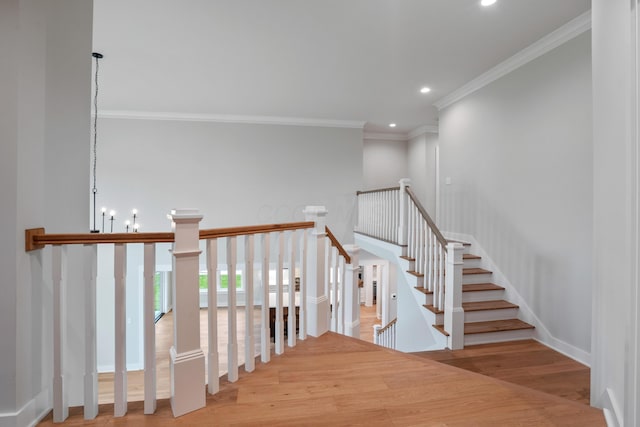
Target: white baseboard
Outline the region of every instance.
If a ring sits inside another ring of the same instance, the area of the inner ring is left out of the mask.
[[[610,388],[607,388],[603,394],[601,398],[602,407],[606,422],[608,427],[623,427],[622,418],[622,414],[621,409],[615,396],[613,392]]]
[[[39,394],[24,405],[17,412],[8,412],[0,413],[0,427],[33,426],[37,425],[49,412],[52,408],[51,390],[48,388],[40,391]]]
[[[490,269],[493,273],[494,282],[499,285],[504,287],[507,298],[509,301],[519,306],[519,318],[535,326],[534,339],[557,351],[570,358],[575,360],[584,365],[589,366],[591,361],[590,353],[563,341],[553,336],[544,324],[533,311],[504,274],[473,236],[461,233],[443,232],[444,236],[449,239],[464,241],[470,243],[474,254],[482,257],[483,268]]]

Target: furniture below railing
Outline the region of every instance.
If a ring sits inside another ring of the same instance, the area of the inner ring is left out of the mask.
[[[260,306],[259,319],[254,319],[254,310],[246,309],[244,369],[249,373],[255,369],[254,357],[259,353],[263,363],[269,362],[271,355],[271,338],[273,334],[276,355],[285,352],[285,320],[287,347],[294,347],[297,339],[306,339],[307,335],[318,336],[329,330],[359,337],[358,276],[358,248],[352,245],[342,246],[323,223],[327,212],[324,207],[312,206],[305,209],[306,222],[204,230],[199,230],[200,214],[192,210],[173,211],[171,217],[174,232],[159,233],[77,234],[47,234],[43,228],[26,230],[25,250],[32,251],[51,246],[53,290],[53,414],[55,423],[64,421],[68,415],[64,362],[65,358],[66,308],[64,304],[68,269],[83,268],[86,286],[85,309],[85,356],[84,415],[87,420],[98,415],[96,308],[97,248],[101,244],[112,244],[114,248],[115,340],[114,417],[121,417],[127,413],[126,307],[127,245],[144,243],[143,266],[143,282],[144,366],[144,413],[153,414],[156,408],[154,281],[156,266],[156,243],[173,242],[172,259],[175,282],[173,289],[174,342],[170,350],[171,406],[175,417],[205,406],[205,381],[209,394],[219,392],[220,367],[218,349],[217,300],[219,260],[218,246],[226,247],[224,265],[227,271],[228,315],[228,381],[238,380],[238,354],[236,268],[242,268],[242,284],[247,308],[253,303]],[[204,354],[200,346],[199,300],[200,240],[205,240],[208,302],[208,355]],[[84,245],[83,265],[68,265],[66,254],[68,245]],[[275,283],[270,283],[270,273],[275,260]],[[238,254],[238,238],[243,239],[244,251]],[[272,333],[270,324],[272,308],[275,313]],[[260,337],[254,336],[254,328],[259,323]],[[205,362],[209,376],[205,379]]]
[[[358,222],[356,232],[390,243],[402,246],[404,256],[409,262],[411,266],[408,273],[416,277],[417,286],[422,288],[436,311],[445,311],[445,331],[449,334],[448,343],[449,348],[463,348],[463,321],[464,313],[461,306],[462,290],[462,248],[459,244],[447,242],[435,223],[420,202],[410,187],[410,179],[401,179],[398,187],[358,192]]]
[[[379,325],[373,325],[374,332],[373,334],[374,344],[386,347],[392,349],[396,349],[396,327],[397,319],[398,318],[394,319],[385,326]]]

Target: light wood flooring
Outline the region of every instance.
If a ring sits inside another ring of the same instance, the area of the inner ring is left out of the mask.
[[[169,350],[173,340],[173,317],[171,311],[162,317],[156,324],[156,350],[157,398],[170,398]],[[218,327],[220,367],[220,373],[227,373],[227,361],[226,357],[228,340],[228,310],[224,308],[218,308]],[[373,324],[381,324],[376,316],[376,306],[370,307],[361,306],[360,337],[363,341],[373,342]],[[128,401],[144,400],[144,371],[129,371],[127,375],[128,391]],[[99,403],[114,403],[114,373],[100,373],[99,378]],[[239,307],[237,311],[237,325],[239,353],[238,358],[240,365],[244,364],[245,357],[244,348],[245,326],[245,312],[243,307]],[[208,309],[200,309],[200,324],[201,346],[206,355],[208,350],[208,340],[207,327]],[[255,325],[259,328],[260,310],[255,308],[254,314]],[[256,348],[259,352],[260,347],[259,343],[260,337],[259,330],[255,329],[254,333],[257,341]]]
[[[446,364],[538,390],[588,405],[590,397],[590,368],[557,352],[534,340],[524,340],[509,342],[468,346],[461,350],[448,350],[414,353],[416,355]]]
[[[396,352],[359,340],[330,333],[317,338],[309,338],[280,356],[274,356],[269,364],[257,363],[256,370],[250,374],[241,373],[237,383],[223,382],[220,393],[207,397],[207,407],[176,419],[172,417],[168,400],[159,401],[157,414],[143,416],[141,403],[131,403],[126,417],[113,419],[111,405],[102,405],[100,417],[89,422],[83,421],[80,408],[73,410],[65,425],[124,426],[210,426],[338,426],[355,425],[378,426],[581,426],[604,426],[605,422],[601,411],[585,405],[412,355]],[[53,425],[50,414],[41,425]]]

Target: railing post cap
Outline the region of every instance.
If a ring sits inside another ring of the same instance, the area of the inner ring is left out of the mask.
[[[454,250],[463,250],[464,248],[464,247],[461,243],[457,242],[448,242],[447,247]]]
[[[198,209],[186,209],[172,209],[170,215],[171,219],[175,222],[177,220],[202,220],[203,216]]]
[[[412,183],[411,182],[410,178],[403,178],[399,180],[400,187],[401,186],[408,186]]]

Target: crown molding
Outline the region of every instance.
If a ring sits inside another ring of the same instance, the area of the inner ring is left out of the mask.
[[[301,126],[362,129],[366,122],[362,121],[355,121],[290,117],[262,116],[232,115],[206,114],[188,113],[166,112],[134,111],[130,110],[104,110],[99,112],[99,118],[142,120],[183,121],[229,123],[250,124],[285,125],[286,126]]]
[[[382,133],[368,132],[364,132],[363,139],[393,141],[408,141],[408,135],[404,133]]]
[[[425,125],[415,129],[408,133],[408,139],[412,139],[427,133],[433,133],[438,134],[439,130],[437,125]]]
[[[436,101],[433,105],[439,110],[443,109],[500,78],[583,33],[591,29],[591,12],[590,10],[575,18],[556,30],[552,32],[481,75],[477,77],[448,95]]]

